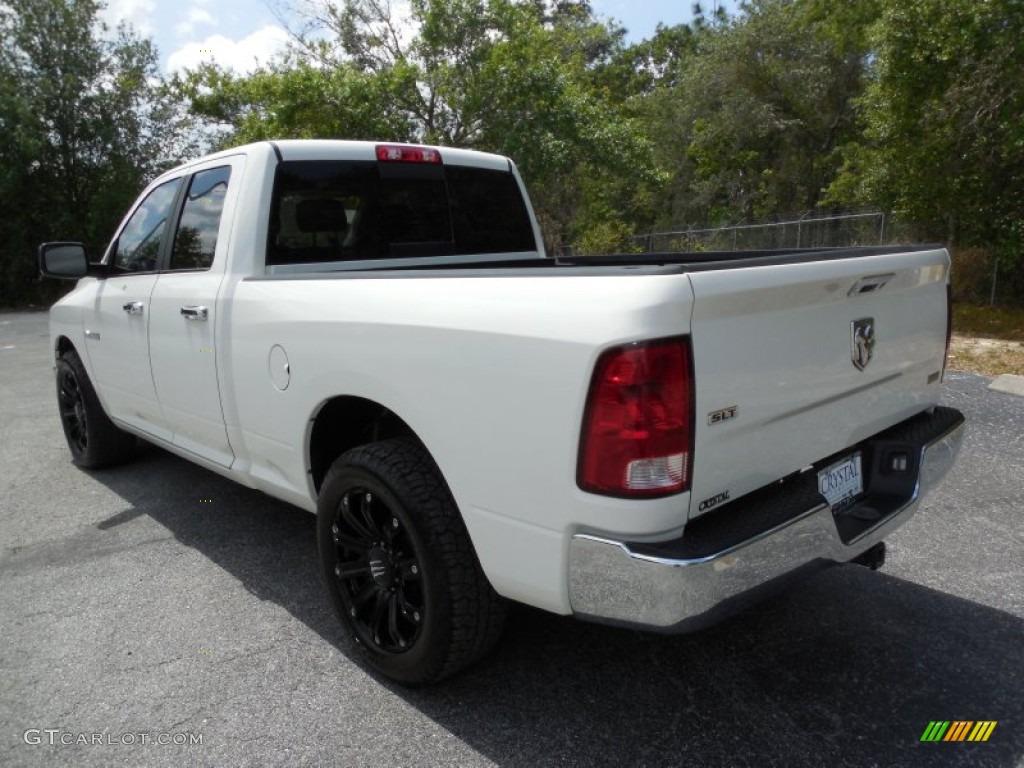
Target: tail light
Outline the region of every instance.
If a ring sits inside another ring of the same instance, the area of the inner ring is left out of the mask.
[[[397,162],[441,164],[442,160],[440,152],[436,148],[405,145],[376,145],[376,156],[380,162]]]
[[[613,348],[601,355],[595,367],[584,414],[577,481],[582,490],[607,495],[633,497],[653,497],[674,494],[688,489],[692,462],[693,424],[693,380],[689,338],[679,337]]]

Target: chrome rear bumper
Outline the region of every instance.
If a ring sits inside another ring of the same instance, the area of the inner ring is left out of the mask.
[[[796,495],[785,520],[716,549],[712,540],[695,547],[686,532],[681,540],[658,545],[634,544],[582,533],[571,539],[569,558],[569,587],[572,610],[581,618],[670,632],[687,631],[713,623],[807,572],[850,561],[881,541],[913,516],[924,494],[934,489],[951,468],[963,440],[964,420],[960,413],[944,407],[929,415],[921,415],[863,444],[868,452],[875,446],[892,447],[894,436],[919,454],[915,476],[906,478],[904,495],[895,497],[883,477],[874,484],[880,489],[873,500],[870,484],[864,502],[884,510],[877,522],[864,524],[851,535],[849,525],[842,531],[834,514],[813,486]],[[744,512],[741,499],[734,512]],[[780,498],[769,502],[778,510]]]

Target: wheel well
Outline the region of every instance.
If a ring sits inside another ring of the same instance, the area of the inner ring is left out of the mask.
[[[57,342],[55,354],[57,358],[69,351],[73,351],[75,348],[72,342],[65,336],[61,336]]]
[[[310,438],[309,462],[314,485],[318,493],[328,470],[337,457],[349,450],[361,445],[395,437],[410,437],[419,439],[408,425],[389,409],[371,400],[352,396],[340,396],[326,402],[315,416]]]

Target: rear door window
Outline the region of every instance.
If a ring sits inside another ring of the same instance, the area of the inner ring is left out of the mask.
[[[192,178],[185,200],[174,242],[170,266],[171,270],[208,270],[213,262],[225,198],[231,171],[230,167],[224,166],[198,172]]]

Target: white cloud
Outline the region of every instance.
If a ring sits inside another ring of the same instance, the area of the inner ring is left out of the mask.
[[[155,0],[111,0],[100,14],[102,20],[114,30],[122,21],[131,25],[141,36],[149,36],[153,34],[152,15],[155,9]]]
[[[193,6],[188,12],[186,19],[175,26],[175,30],[180,37],[191,35],[197,26],[206,25],[216,25],[217,21],[208,11]]]
[[[193,69],[204,63],[212,62],[241,74],[247,73],[268,62],[278,53],[284,50],[289,38],[288,33],[281,27],[274,25],[266,25],[240,40],[233,40],[223,35],[217,34],[209,36],[200,42],[189,42],[170,55],[167,61],[167,71],[172,72],[184,69]]]

